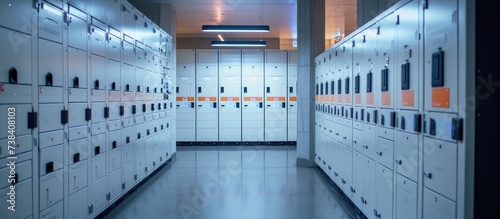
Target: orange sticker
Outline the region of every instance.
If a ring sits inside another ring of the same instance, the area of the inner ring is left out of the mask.
[[[198,97],[198,101],[216,101],[216,97]]]
[[[244,101],[260,101],[258,102],[262,101],[262,97],[244,97]]]
[[[391,93],[389,92],[382,92],[382,100],[381,104],[385,106],[390,106],[391,104]]]
[[[367,105],[374,105],[374,94],[372,93],[367,93],[367,98],[366,102],[367,100]]]
[[[315,97],[315,101],[318,102],[319,102],[319,96],[317,94]]]
[[[330,98],[330,102],[335,103],[336,102],[335,99],[335,95],[331,95]]]
[[[176,97],[176,101],[190,101],[190,102],[194,101],[194,97]]]
[[[337,95],[337,101],[338,103],[342,103],[342,95]]]
[[[277,101],[282,102],[286,101],[286,98],[284,97],[268,97],[267,96],[266,101]]]
[[[221,101],[229,101],[227,102],[235,101],[239,101],[239,97],[221,97]]]
[[[185,97],[178,97],[180,96],[176,97],[176,101],[183,101]]]
[[[412,107],[414,106],[414,91],[412,90],[406,90],[402,91],[402,104],[403,106]]]
[[[346,103],[350,104],[351,102],[351,95],[350,94],[346,94],[345,97],[345,99]]]
[[[451,89],[444,87],[446,88],[433,88],[432,91],[432,107],[441,108],[449,108],[450,100],[450,94],[449,90]]]
[[[297,101],[297,97],[295,96],[291,96],[293,97],[289,97],[289,101]]]
[[[361,104],[361,94],[355,94],[355,104]]]

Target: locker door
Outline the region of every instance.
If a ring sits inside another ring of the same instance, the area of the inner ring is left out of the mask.
[[[97,213],[101,211],[101,207],[105,206],[107,198],[106,187],[106,178],[104,178],[92,183],[92,184],[90,188],[91,190],[91,207],[93,211],[93,213]]]
[[[63,49],[62,44],[56,43],[46,40],[40,39],[39,42],[39,85],[48,86],[63,87],[63,66],[61,61],[63,58]]]
[[[414,182],[398,174],[397,176],[396,189],[396,218],[400,218],[417,219],[417,197],[418,193],[417,188],[417,184]]]
[[[393,218],[393,196],[394,192],[393,187],[393,181],[394,177],[393,175],[393,171],[379,164],[377,168],[377,207],[374,212],[375,216],[379,218],[385,218],[389,219]]]
[[[32,82],[32,72],[31,65],[27,65],[26,63],[32,63],[31,52],[31,36],[16,32],[0,27],[0,47],[3,49],[0,51],[0,55],[3,61],[0,64],[0,69],[2,73],[0,77],[0,83],[9,83],[9,76],[8,72],[12,70],[13,71],[17,72],[17,80],[16,80],[18,84],[26,84],[30,85]],[[18,43],[14,44],[10,44],[12,39],[15,39]],[[0,7],[3,15],[4,9],[7,9],[7,7]],[[1,19],[4,20],[12,20],[10,19]],[[3,24],[4,21],[0,21]],[[18,26],[21,27],[22,25]]]
[[[39,36],[41,38],[47,39],[55,42],[62,43],[63,36],[62,31],[63,33],[63,25],[64,19],[63,12],[59,9],[49,4],[42,2],[40,5],[38,22]]]
[[[105,57],[106,53],[106,31],[104,30],[105,26],[104,24],[99,21],[95,20],[97,19],[92,18],[92,24],[90,28],[90,51],[94,54]]]
[[[443,195],[452,200],[456,200],[457,176],[457,144],[424,137],[424,159],[423,157],[424,186]]]
[[[106,13],[108,17],[108,22],[110,26],[120,29],[122,25],[121,24],[121,10],[122,12],[121,2],[117,0],[108,0],[106,6]]]
[[[379,55],[376,60],[376,71],[378,78],[376,76],[374,81],[379,84],[380,99],[375,101],[380,107],[385,108],[393,108],[395,105],[394,101],[395,93],[395,76],[398,71],[394,68],[394,64],[397,60],[395,54],[394,48],[395,44],[395,18],[394,14],[390,14],[381,20],[378,24],[377,29],[378,33],[377,38],[377,51]]]
[[[108,90],[113,91],[118,91],[115,98],[111,99],[111,101],[118,101],[120,100],[120,96],[119,91],[121,91],[122,87],[121,82],[121,66],[119,62],[111,60],[108,60],[108,69],[109,69],[107,77],[107,84]]]
[[[31,34],[32,30],[32,26],[30,22],[35,9],[33,7],[33,2],[29,0],[21,0],[23,1],[8,2],[10,7],[0,7],[0,14],[6,18],[11,18],[9,19],[2,19],[0,22],[0,26],[3,26],[30,34]],[[7,35],[0,34],[0,36],[5,36]],[[0,48],[8,48],[3,46]],[[7,41],[2,41],[3,42],[9,42]],[[29,63],[31,62],[26,62]]]
[[[451,219],[456,218],[456,204],[452,201],[438,194],[427,188],[424,188],[423,201],[423,218],[430,218]]]
[[[115,198],[121,194],[122,177],[122,173],[121,169],[118,169],[110,174],[108,180],[109,178],[109,191],[111,203],[112,203],[114,198]]]
[[[73,88],[83,88],[81,89],[87,88],[88,84],[87,77],[87,63],[86,52],[82,50],[78,49],[68,48],[68,87]]]
[[[68,46],[82,50],[87,50],[87,34],[88,28],[86,22],[86,14],[78,9],[72,6],[69,6],[69,17],[71,22],[69,23],[68,24]]]
[[[375,181],[376,181],[376,163],[371,159],[367,157],[364,158],[363,171],[363,178],[362,195],[361,199],[363,204],[363,207],[368,215],[366,216],[370,217],[374,217],[373,213],[374,213],[373,209],[375,209],[376,205],[376,193],[377,189]]]
[[[391,170],[393,170],[394,160],[394,142],[378,137],[377,138],[377,152],[376,150],[377,162],[378,162]]]
[[[352,192],[353,196],[352,199],[355,204],[359,207],[361,207],[362,200],[361,199],[362,195],[363,177],[363,172],[364,156],[359,152],[355,150],[353,152],[353,169]]]
[[[69,179],[68,183],[69,189],[69,194],[71,195],[76,192],[77,192],[85,187],[87,187],[87,179],[88,165],[87,161],[83,161],[78,163],[74,164],[69,167]]]
[[[63,199],[63,183],[61,179],[63,176],[63,169],[50,174],[40,177],[40,185],[39,189],[40,193],[40,210],[43,210],[55,204]]]
[[[419,159],[418,158],[418,136],[416,135],[403,132],[397,132],[396,146],[395,150],[396,168],[398,173],[414,181],[417,181]]]
[[[288,127],[288,141],[297,141],[297,60],[297,53],[290,50],[288,61],[288,77],[287,81],[288,85],[288,119],[287,123]]]
[[[90,83],[93,90],[105,90],[106,88],[106,73],[105,75],[106,69],[106,63],[104,58],[95,55],[91,55],[91,78],[92,78]]]
[[[82,219],[87,218],[88,214],[88,193],[87,188],[85,188],[74,194],[69,196],[69,198],[68,202],[69,206],[68,210],[70,219]]]
[[[353,172],[353,155],[352,148],[348,146],[344,145],[343,144],[342,165],[342,175],[343,173],[342,180],[342,190],[346,193],[348,197],[352,196],[351,188],[352,184]]]
[[[1,202],[0,207],[0,213],[2,217],[9,218],[28,218],[33,212],[33,205],[31,204],[33,197],[33,179],[29,179],[15,184],[16,188],[16,203],[26,203],[24,204],[16,204],[16,211],[7,210],[10,205],[7,201]],[[5,188],[0,190],[0,198],[3,200],[8,200],[11,198],[6,194],[10,192],[10,187]]]

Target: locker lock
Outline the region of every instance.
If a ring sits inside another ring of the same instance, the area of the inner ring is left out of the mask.
[[[9,83],[12,84],[17,84],[18,82],[18,72],[16,68],[12,67],[9,70],[8,75],[9,73]]]
[[[48,72],[46,75],[45,80],[46,78],[46,86],[53,86],[53,77],[52,73]]]
[[[430,179],[432,179],[432,173],[424,172],[424,174],[423,172],[424,176]]]
[[[116,83],[114,82],[112,82],[111,86],[111,90],[115,91],[116,89]]]
[[[73,82],[73,87],[75,88],[79,88],[79,78],[78,77],[74,77]]]
[[[99,80],[95,80],[94,84],[94,88],[95,90],[99,90]]]

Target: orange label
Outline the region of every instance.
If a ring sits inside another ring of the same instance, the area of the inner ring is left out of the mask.
[[[293,97],[289,97],[289,101],[297,101],[297,97],[295,96],[291,96]]]
[[[432,107],[441,108],[449,108],[450,100],[450,95],[449,88],[433,88],[432,91]]]
[[[414,106],[414,91],[412,90],[406,90],[402,91],[402,104],[403,106],[412,107]]]
[[[286,98],[284,97],[268,97],[267,96],[266,101],[277,101],[282,102],[286,101]]]
[[[317,94],[315,97],[315,101],[318,102],[319,102],[319,96]]]
[[[190,101],[190,102],[194,101],[194,97],[176,97],[176,101]]]
[[[366,99],[367,103],[367,105],[374,105],[374,94],[372,93],[367,93]]]
[[[230,102],[235,101],[235,102],[239,101],[239,97],[221,97],[221,101],[225,101]]]
[[[361,104],[361,94],[355,94],[355,104]]]
[[[330,102],[335,103],[335,95],[331,95],[330,98]]]
[[[346,94],[345,97],[346,104],[347,102],[348,104],[351,103],[351,95],[350,94]]]
[[[382,92],[382,96],[381,100],[382,100],[381,104],[385,106],[387,106],[391,105],[391,93],[389,92]]]
[[[342,103],[342,95],[337,95],[337,101],[338,103]]]
[[[244,101],[260,101],[258,102],[262,101],[262,97],[244,97]]]
[[[216,101],[217,98],[215,97],[198,97],[198,101]]]

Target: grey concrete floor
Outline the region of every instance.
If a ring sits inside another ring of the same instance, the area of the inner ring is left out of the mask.
[[[354,212],[330,185],[323,174],[316,168],[299,168],[295,166],[296,159],[294,147],[279,146],[179,146],[176,159],[168,166],[162,169],[147,182],[109,212],[104,218],[207,218],[214,219],[218,218],[257,219],[288,219],[295,218],[299,219],[318,218],[332,219],[337,218],[354,218]]]

